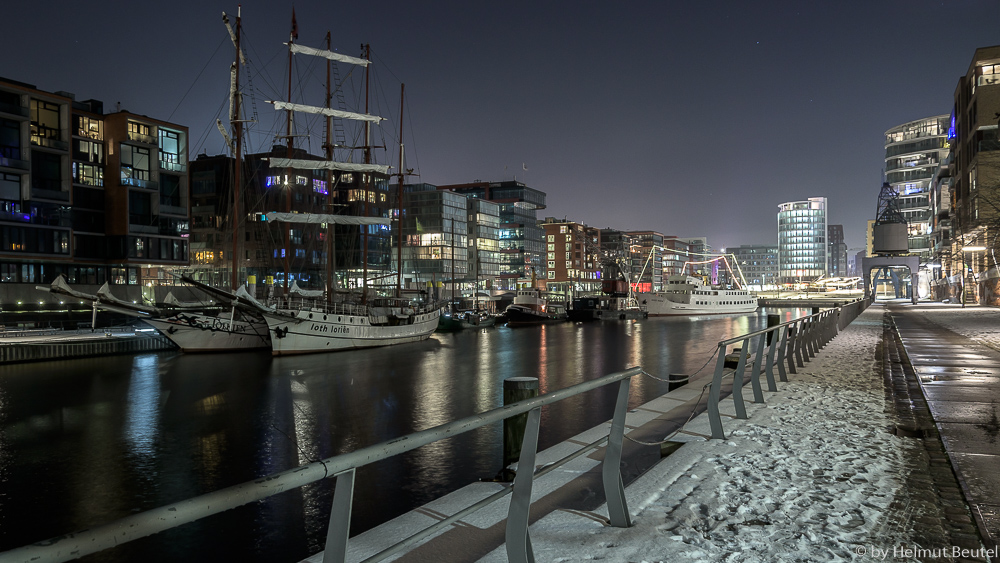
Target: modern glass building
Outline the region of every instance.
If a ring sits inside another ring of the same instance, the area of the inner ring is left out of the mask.
[[[509,290],[528,285],[533,275],[538,280],[547,280],[545,231],[538,223],[537,211],[545,208],[546,193],[528,187],[523,183],[515,181],[493,182],[478,182],[439,186],[438,190],[446,190],[499,204],[500,227],[499,232],[500,249],[499,260],[501,273],[497,281],[497,289]]]
[[[814,197],[804,201],[790,202],[779,204],[778,221],[779,272],[780,283],[787,284],[806,283],[828,274],[827,220],[827,199],[823,197]]]
[[[910,253],[920,254],[922,263],[930,256],[932,249],[932,215],[930,194],[932,182],[939,165],[948,157],[949,149],[947,138],[950,122],[950,115],[941,115],[904,123],[885,132],[885,160],[886,180],[899,194],[900,209],[908,223],[908,242]]]

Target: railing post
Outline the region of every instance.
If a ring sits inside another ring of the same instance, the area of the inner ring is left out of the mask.
[[[802,359],[801,342],[801,332],[803,321],[800,320],[789,326],[791,330],[790,336],[790,340],[787,359],[788,363],[789,373],[796,374],[796,366],[800,367],[804,366]]]
[[[606,451],[602,467],[602,477],[611,525],[615,527],[626,528],[631,526],[631,522],[621,476],[621,459],[631,377],[620,382],[616,406],[610,429]]]
[[[323,563],[342,563],[346,560],[354,487],[355,467],[336,475],[334,498],[331,510],[323,559]]]
[[[781,328],[776,328],[768,333],[772,343],[768,346],[768,350],[765,361],[765,374],[769,392],[776,392],[777,388],[775,383],[773,370],[775,354],[779,347],[781,342],[780,336],[781,332]],[[780,370],[780,354],[778,354],[779,360],[778,364]]]
[[[785,364],[788,359],[787,347],[791,328],[791,325],[786,325],[781,332],[781,339],[777,354],[776,363],[778,367],[779,377],[779,381],[784,382],[788,382],[785,368]]]
[[[763,358],[763,351],[766,344],[767,333],[762,333],[759,337],[754,363],[751,370],[751,382],[754,398],[754,403],[764,403],[764,399],[760,383],[760,374],[763,368],[762,362]]]
[[[718,357],[716,368],[709,391],[709,395],[707,408],[710,425],[712,433],[711,439],[725,439],[724,429],[723,428],[719,409],[720,391],[725,360],[725,346],[719,344]]]
[[[733,389],[732,393],[737,417],[739,419],[748,419],[742,394],[743,375],[745,371],[746,359],[749,346],[749,338],[744,338],[742,342],[739,358],[736,369],[733,376]]]
[[[809,361],[816,355],[815,340],[815,318],[811,318],[805,321],[804,340],[805,348],[804,361]]]
[[[516,474],[513,485],[512,497],[510,502],[505,533],[506,548],[508,559],[511,563],[534,563],[534,557],[528,533],[529,513],[540,421],[540,407],[529,411]]]

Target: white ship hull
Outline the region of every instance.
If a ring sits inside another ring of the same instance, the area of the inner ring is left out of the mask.
[[[718,295],[696,295],[661,292],[643,293],[637,294],[637,299],[641,306],[645,307],[649,316],[711,315],[716,314],[742,314],[755,312],[758,307],[757,296],[744,291],[717,290]]]
[[[267,325],[263,320],[259,321],[238,320],[232,323],[227,319],[195,313],[180,313],[167,318],[149,318],[143,319],[179,347],[184,352],[220,352],[270,348],[270,339]]]
[[[304,310],[282,310],[276,313],[263,313],[271,335],[273,356],[335,351],[392,345],[425,340],[436,330],[439,321],[440,309],[413,315],[411,324],[386,325],[380,324],[372,325],[368,316],[356,316],[333,314]]]

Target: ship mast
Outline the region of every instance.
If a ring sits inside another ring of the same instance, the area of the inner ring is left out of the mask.
[[[402,297],[402,246],[403,198],[404,175],[405,171],[403,161],[403,118],[404,102],[405,84],[401,84],[400,113],[399,146],[399,172],[397,218],[398,219],[397,228],[397,297]]]
[[[242,57],[240,48],[241,26],[241,5],[237,13],[235,35],[236,60],[233,64],[233,70],[234,79],[232,112],[230,116],[230,121],[233,128],[235,139],[235,145],[234,154],[235,160],[233,190],[232,226],[233,230],[231,268],[231,289],[236,290],[238,281],[239,247],[240,196],[241,186],[242,152],[242,123],[240,119],[241,111],[241,97],[238,86],[239,82],[239,70]]]
[[[368,269],[368,235],[370,227],[366,225],[364,227],[362,240],[363,248],[362,256],[363,262],[363,281],[362,304],[367,303]],[[370,214],[369,200],[370,196],[369,192],[372,186],[370,173],[363,174],[364,182],[364,216],[369,218]],[[366,121],[364,126],[365,130],[364,164],[371,164],[370,122]],[[369,100],[370,64],[365,66],[365,114],[369,114]],[[370,63],[371,58],[370,53],[370,44],[364,44],[365,58]]]
[[[284,252],[283,262],[284,272],[284,287],[286,299],[289,294],[290,260],[291,249],[290,244],[290,225],[283,225]],[[287,99],[290,105],[292,101],[292,46],[297,37],[297,24],[293,7],[292,16],[292,27],[289,40],[288,63]],[[286,168],[285,180],[286,194],[286,202],[285,209],[286,213],[291,213],[292,196],[291,191],[295,183],[295,178],[292,174],[292,168]],[[290,161],[293,156],[292,117],[293,111],[290,107],[287,112],[286,133],[286,141],[287,147],[286,156]]]
[[[326,264],[326,295],[328,304],[333,302],[333,293],[336,287],[335,282],[332,278],[334,270],[333,265],[336,249],[333,241],[332,232],[334,227],[332,223],[327,223],[327,238],[328,252]],[[333,196],[334,191],[333,176],[333,169],[328,169],[326,175],[327,185],[326,212],[333,215]],[[333,160],[332,129],[332,115],[327,115],[325,155],[328,162]],[[327,58],[326,95],[326,108],[331,109],[331,60]],[[331,52],[331,35],[329,30],[326,36],[326,49]]]

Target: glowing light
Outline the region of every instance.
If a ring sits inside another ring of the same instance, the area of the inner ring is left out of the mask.
[[[984,250],[988,249],[984,246],[967,246],[962,249],[966,252],[986,251]]]

